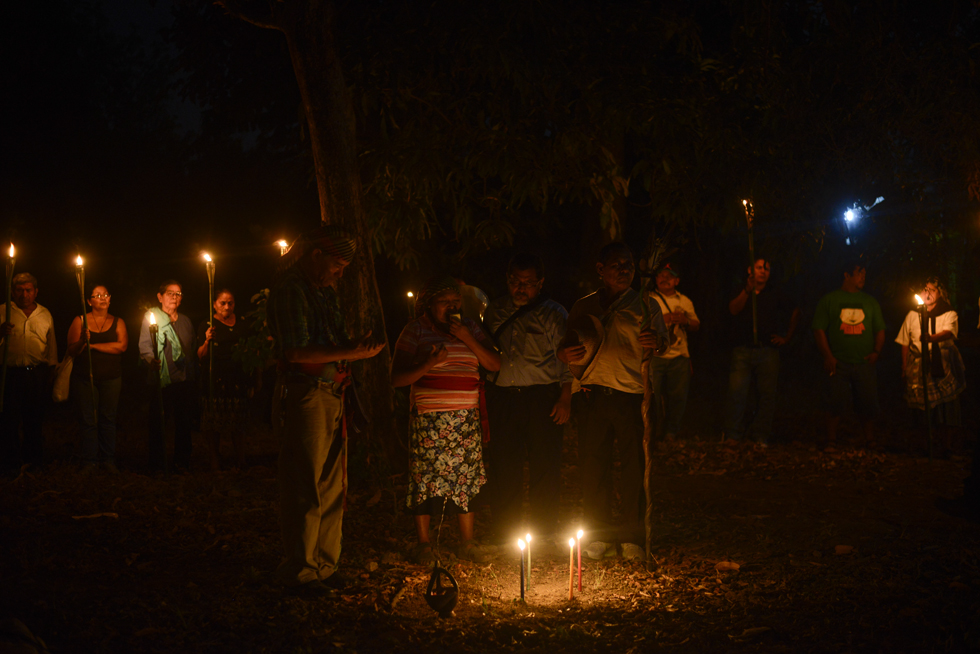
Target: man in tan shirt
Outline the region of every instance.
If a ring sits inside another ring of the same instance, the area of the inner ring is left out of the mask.
[[[43,463],[43,445],[42,424],[49,391],[51,367],[59,362],[52,316],[48,310],[36,302],[38,290],[37,279],[29,273],[20,273],[12,279],[12,303],[9,322],[0,323],[0,336],[9,341],[7,348],[7,366],[3,410],[0,414],[0,467],[8,471],[18,468],[22,462],[34,465]],[[0,315],[6,316],[6,304],[0,306]],[[23,442],[19,436],[23,424]]]

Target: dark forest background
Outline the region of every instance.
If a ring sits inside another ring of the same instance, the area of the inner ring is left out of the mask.
[[[976,2],[707,0],[688,2],[425,2],[334,2],[334,33],[354,102],[360,170],[388,336],[393,339],[407,318],[406,293],[435,271],[450,270],[495,297],[504,292],[503,265],[516,250],[531,249],[545,257],[550,294],[567,306],[594,287],[593,256],[601,243],[623,237],[639,256],[654,236],[667,244],[683,273],[680,290],[692,298],[705,327],[692,343],[695,365],[725,373],[725,307],[746,266],[747,242],[741,198],[754,199],[757,249],[773,260],[774,280],[796,296],[807,320],[819,296],[840,284],[839,262],[857,254],[868,261],[868,290],[883,302],[890,343],[924,273],[944,276],[964,326],[976,325],[980,228],[980,131],[977,127],[980,8]],[[39,302],[53,310],[62,352],[68,323],[79,309],[72,260],[81,251],[89,280],[110,286],[114,309],[134,328],[161,281],[172,276],[185,284],[184,309],[197,323],[207,317],[207,279],[199,253],[207,249],[217,261],[217,286],[233,289],[242,315],[252,294],[270,283],[278,254],[275,239],[290,238],[319,223],[320,212],[303,110],[285,40],[279,32],[257,29],[208,2],[54,0],[9,6],[0,38],[4,99],[0,132],[0,233],[18,246],[17,268],[40,278]],[[818,366],[805,321],[787,354],[799,371]],[[897,374],[897,348],[891,347],[885,372]],[[848,225],[842,216],[855,207],[859,217]]]

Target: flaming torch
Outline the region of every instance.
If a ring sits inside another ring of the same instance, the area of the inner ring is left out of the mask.
[[[279,248],[280,252],[280,256],[284,256],[288,248],[288,244],[286,240],[281,239],[276,242],[276,244]]]
[[[916,293],[915,298],[920,320],[920,346],[921,382],[923,390],[923,402],[928,439],[929,457],[931,462],[933,455],[933,438],[930,407],[928,394],[929,374],[930,367],[929,362],[930,355],[929,344],[926,340],[929,330],[929,311],[921,297]]]
[[[209,254],[205,252],[203,255],[205,262],[209,286],[209,329],[213,329],[214,323],[214,299],[213,297],[215,266],[214,262]],[[208,348],[209,360],[209,384],[208,389],[209,393],[208,397],[209,409],[213,411],[214,397],[213,369],[214,351],[213,338]]]
[[[11,323],[12,282],[15,262],[15,248],[11,242],[9,254],[6,264],[6,288],[5,323]],[[0,412],[3,412],[3,401],[5,390],[5,384],[7,368],[7,362],[9,346],[9,338],[4,336],[3,345],[3,354],[2,375],[0,375]]]
[[[90,343],[90,336],[88,331],[87,318],[87,308],[85,300],[84,281],[84,263],[82,257],[78,255],[75,261],[75,266],[76,278],[79,288],[82,310],[81,316],[82,328],[87,344],[86,348],[88,361],[90,387],[94,411],[95,421],[98,422],[98,413],[96,405],[96,399],[92,366],[92,359]]]
[[[749,251],[750,258],[749,263],[750,273],[753,279],[753,289],[750,295],[751,302],[753,333],[753,345],[758,346],[757,296],[754,288],[755,282],[754,265],[755,267],[754,240],[754,208],[751,200],[743,199],[743,205],[747,222]]]

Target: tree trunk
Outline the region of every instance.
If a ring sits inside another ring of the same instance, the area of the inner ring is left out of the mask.
[[[368,227],[362,203],[362,185],[358,166],[353,105],[334,42],[333,3],[327,0],[289,0],[276,4],[271,24],[261,25],[282,31],[285,35],[307,120],[323,223],[342,226],[358,239],[358,251],[337,288],[351,336],[360,337],[370,331],[375,339],[386,339],[386,332],[373,259],[373,239]],[[382,450],[387,449],[393,439],[393,392],[389,380],[390,348],[376,356],[354,364],[355,377],[359,382],[359,397],[371,422],[370,435],[381,440]]]

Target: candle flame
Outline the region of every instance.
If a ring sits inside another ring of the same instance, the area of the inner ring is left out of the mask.
[[[10,258],[14,258],[15,254],[15,249],[13,244],[11,243],[9,251],[9,256]]]
[[[914,295],[915,299],[918,305],[922,305],[924,304],[924,300],[917,294]]]
[[[523,551],[525,548],[525,542],[521,539],[519,539],[518,542],[518,546],[521,551]]]
[[[76,266],[80,266],[79,267],[83,265],[83,261],[82,256],[78,255],[75,260]]]
[[[583,530],[579,529],[577,532],[577,536],[576,534],[577,539],[581,539],[582,538],[584,534]]]
[[[414,297],[414,293],[412,291],[408,291],[407,293],[407,297],[409,298],[413,298]]]
[[[526,535],[526,540],[528,544],[531,542],[532,538],[531,534],[529,533],[527,534]]]
[[[570,538],[569,540],[569,544],[570,548],[574,548],[575,543],[575,539],[574,538]]]
[[[282,239],[281,239],[276,242],[276,243],[280,248],[284,248],[288,247],[288,244],[286,240]]]
[[[203,257],[205,261],[210,263],[212,260],[211,256],[207,253],[203,253]]]
[[[154,315],[152,311],[147,313],[148,320],[150,325],[156,325],[155,315]]]

